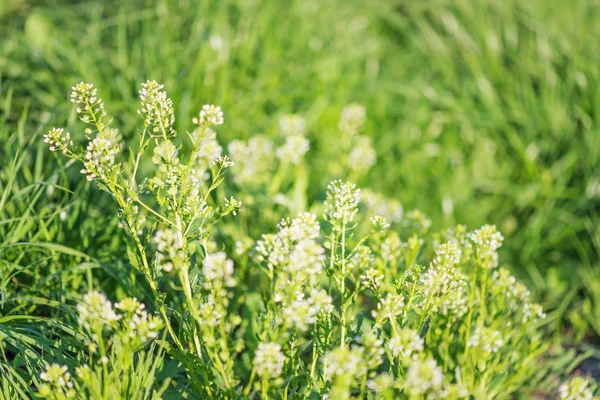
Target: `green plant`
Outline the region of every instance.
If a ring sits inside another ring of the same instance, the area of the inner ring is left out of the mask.
[[[410,398],[510,398],[513,394],[535,389],[549,372],[548,348],[538,323],[546,317],[540,306],[531,302],[529,291],[505,269],[499,267],[498,250],[504,237],[489,224],[470,233],[462,225],[441,234],[428,267],[421,266],[423,239],[418,236],[430,223],[422,217],[406,226],[402,238],[380,214],[370,217],[371,227],[359,218],[360,191],[354,184],[335,180],[329,185],[323,207],[326,226],[323,234],[316,215],[304,212],[280,222],[277,233],[263,235],[253,250],[243,250],[239,269],[224,251],[215,251],[215,235],[224,216],[240,211],[241,204],[231,197],[219,205],[216,194],[226,169],[234,164],[222,154],[211,127],[223,124],[223,114],[218,106],[204,106],[193,122],[199,126],[188,135],[192,144],[188,159],[184,164],[172,139],[176,136],[173,104],[160,84],[150,80],[142,85],[140,114],[144,120],[138,147],[123,161],[119,132],[111,126],[104,104],[91,84],[81,83],[73,87],[72,99],[81,120],[90,126],[84,130],[89,142],[83,151],[63,129],[52,128],[44,137],[50,148],[84,164],[81,173],[113,196],[119,208],[118,215],[129,237],[127,252],[130,263],[143,276],[160,319],[150,316],[136,299],[125,299],[114,306],[100,293],[89,292],[78,307],[80,324],[88,334],[92,367],[78,367],[77,378],[69,376],[66,367],[52,366],[40,377],[47,382],[39,387],[42,395],[73,396],[72,387],[85,387],[88,392],[126,396],[127,390],[109,392],[107,380],[136,375],[136,368],[154,373],[162,362],[159,356],[151,368],[144,362],[148,356],[137,359],[132,355],[152,338],[172,358],[179,361],[186,383],[178,391],[194,398],[264,397],[305,398],[316,395],[339,399],[355,397]],[[137,176],[143,152],[152,146],[154,171],[139,184]],[[123,381],[146,388],[140,398],[148,398],[161,383],[131,379]],[[110,354],[103,335],[114,329]],[[156,340],[164,324],[165,340]],[[62,390],[56,382],[69,382]]]

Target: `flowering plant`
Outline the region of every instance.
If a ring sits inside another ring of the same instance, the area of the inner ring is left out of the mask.
[[[44,138],[52,150],[83,163],[82,173],[115,199],[121,224],[128,236],[127,258],[149,288],[148,307],[130,296],[113,305],[104,294],[90,290],[77,307],[81,338],[90,351],[72,375],[68,366],[51,365],[39,376],[39,394],[48,398],[158,398],[163,395],[187,398],[390,398],[422,399],[511,398],[517,393],[535,389],[548,368],[548,344],[540,327],[546,316],[541,307],[533,302],[527,288],[501,266],[497,251],[504,237],[490,224],[470,232],[462,225],[438,234],[432,244],[424,241],[431,222],[419,210],[404,214],[400,205],[369,192],[364,197],[354,184],[337,179],[329,184],[323,204],[313,204],[314,213],[301,210],[292,218],[282,218],[275,231],[233,251],[222,238],[229,235],[239,242],[252,240],[232,222],[221,218],[244,211],[235,197],[224,197],[220,186],[233,162],[223,154],[213,128],[225,122],[220,107],[206,104],[192,121],[197,127],[188,134],[192,150],[183,158],[183,147],[176,144],[174,105],[160,84],[148,80],[140,90],[142,124],[137,149],[125,157],[119,131],[114,128],[94,87],[86,82],[74,86],[72,96],[89,142],[83,150],[64,129],[51,129]],[[298,165],[308,147],[303,119],[289,115],[280,122],[286,141],[274,154],[284,164]],[[261,159],[259,138],[252,138],[247,145],[233,141],[228,148],[238,163],[253,165],[252,156]],[[355,104],[343,111],[340,128],[352,138],[363,126],[366,111]],[[560,387],[561,398],[588,398],[592,384],[576,378]],[[277,176],[266,175],[265,182],[255,182],[241,170],[234,179],[240,188],[276,182],[272,195],[280,189]],[[153,169],[142,177],[144,153],[151,149]],[[170,376],[159,375],[169,364]],[[108,382],[121,381],[113,390]],[[355,156],[366,163],[364,154]]]

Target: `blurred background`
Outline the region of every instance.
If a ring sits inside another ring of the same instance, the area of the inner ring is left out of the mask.
[[[432,233],[460,223],[472,228],[488,223],[496,224],[506,237],[500,262],[512,268],[547,308],[556,340],[597,355],[600,332],[600,90],[600,1],[432,0],[286,0],[134,0],[128,1],[0,0],[0,248],[22,241],[41,241],[61,244],[99,258],[119,247],[116,221],[105,220],[112,200],[90,188],[59,158],[48,152],[40,136],[52,126],[74,126],[76,118],[68,100],[71,85],[83,80],[95,84],[126,139],[136,136],[138,84],[150,78],[162,82],[176,106],[179,132],[183,132],[203,103],[220,104],[227,119],[218,136],[224,148],[233,140],[247,140],[258,134],[276,137],[280,115],[295,113],[305,118],[311,144],[303,171],[303,203],[321,200],[327,183],[334,178],[346,178],[402,203],[404,210],[420,209],[432,221]],[[350,103],[362,104],[368,112],[364,132],[378,156],[375,165],[359,174],[337,162],[346,149],[338,124],[341,111]],[[67,252],[61,262],[47,260],[45,275],[59,282],[69,256]],[[51,286],[31,284],[34,290],[60,301],[62,282],[57,291],[48,291]],[[12,254],[10,265],[25,265],[27,256]],[[117,269],[103,267],[108,277]]]

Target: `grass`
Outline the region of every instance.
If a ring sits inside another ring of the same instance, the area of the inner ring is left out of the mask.
[[[77,169],[49,153],[40,136],[51,126],[73,127],[77,116],[66,103],[68,88],[82,80],[98,84],[127,141],[135,138],[138,83],[152,78],[164,83],[177,108],[177,129],[182,132],[204,102],[222,105],[228,122],[218,133],[222,144],[263,133],[276,138],[279,115],[297,112],[306,118],[311,142],[302,201],[307,208],[323,199],[323,189],[333,178],[347,178],[348,171],[340,167],[338,119],[342,108],[353,101],[365,105],[369,114],[364,132],[371,137],[379,159],[367,175],[355,177],[359,186],[369,187],[401,201],[406,211],[417,207],[431,218],[435,232],[463,222],[471,228],[494,222],[507,238],[500,257],[533,291],[551,313],[551,329],[557,341],[598,356],[600,289],[598,268],[600,249],[600,127],[600,76],[599,9],[593,0],[570,3],[554,1],[401,1],[264,2],[242,1],[44,1],[14,0],[0,5],[0,290],[5,300],[0,312],[0,353],[8,344],[11,356],[0,363],[11,384],[0,384],[5,397],[12,398],[14,388],[31,391],[29,383],[16,384],[25,369],[32,377],[40,370],[43,354],[53,354],[59,346],[78,346],[60,341],[61,331],[71,329],[55,322],[58,315],[75,315],[72,305],[88,287],[97,286],[110,295],[129,293],[130,264],[119,257],[125,244],[110,207],[111,197],[82,183]],[[249,221],[248,236],[256,239],[286,212],[275,206],[256,223]]]

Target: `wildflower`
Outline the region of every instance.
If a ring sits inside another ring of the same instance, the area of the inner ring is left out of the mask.
[[[177,250],[183,248],[183,240],[181,236],[176,232],[168,228],[160,229],[156,231],[155,235],[153,240],[159,252],[165,252],[173,249]]]
[[[366,333],[362,336],[355,339],[357,343],[358,343],[362,346],[364,353],[363,359],[368,369],[374,369],[383,363],[383,356],[385,352],[383,345],[383,340],[378,337],[375,330],[371,330]]]
[[[76,112],[80,116],[79,119],[85,123],[96,125],[101,132],[105,126],[101,118],[107,115],[104,106],[104,102],[97,97],[97,90],[92,84],[81,82],[80,83],[72,87],[71,102],[77,105]],[[89,136],[91,134],[91,130],[86,130],[86,134]]]
[[[156,259],[157,257],[157,266],[166,272],[169,272],[182,266],[185,256],[184,252],[182,251],[183,247],[183,239],[180,234],[168,228],[166,228],[157,230],[152,241],[155,243],[157,250]]]
[[[308,139],[301,135],[293,135],[287,137],[285,143],[280,147],[276,151],[276,156],[284,163],[289,163],[294,165],[298,165],[301,161],[303,156],[307,153],[310,147],[310,143]]]
[[[349,154],[347,163],[350,170],[363,173],[368,171],[375,164],[377,159],[375,150],[373,148],[371,138],[364,136],[360,136],[355,144]]]
[[[304,136],[306,132],[306,123],[304,119],[300,116],[296,114],[291,114],[280,117],[279,122],[279,128],[282,135],[287,136]]]
[[[388,346],[394,357],[401,357],[406,360],[411,359],[411,357],[416,359],[418,353],[422,351],[424,347],[424,342],[416,330],[409,328],[404,328],[395,332],[389,341]]]
[[[492,269],[498,266],[498,256],[497,249],[502,246],[503,237],[500,232],[497,231],[495,225],[486,225],[476,230],[468,235],[472,242],[473,242],[480,260],[482,260],[484,268]]]
[[[241,210],[242,206],[242,202],[236,199],[232,196],[224,199],[222,209],[222,215],[225,215],[230,213],[234,215],[234,216]]]
[[[154,133],[160,132],[164,136],[175,136],[174,125],[175,119],[173,103],[171,99],[167,97],[167,93],[163,90],[165,86],[153,80],[142,83],[139,95],[141,102],[141,107],[137,113],[144,118],[144,124],[152,128]]]
[[[340,179],[332,182],[328,185],[325,203],[326,211],[326,215],[328,219],[334,226],[334,227],[344,225],[352,221],[358,209],[358,205],[360,198],[360,189],[356,188],[355,184],[348,182],[342,182]]]
[[[301,331],[306,331],[310,325],[316,323],[316,310],[308,299],[305,299],[303,293],[296,293],[295,299],[283,307],[282,312],[282,317],[285,325],[289,327],[297,329]]]
[[[317,316],[325,314],[331,314],[334,310],[333,306],[333,302],[332,297],[328,295],[326,291],[322,289],[321,290],[314,288],[310,290],[310,296],[308,302],[311,307],[311,312]]]
[[[387,391],[394,386],[394,379],[390,374],[386,373],[382,373],[367,381],[367,388],[372,391],[376,393],[382,393]]]
[[[458,384],[450,384],[445,386],[441,393],[440,392],[440,397],[444,399],[450,399],[454,400],[461,399],[465,398],[469,396],[469,392],[465,388]]]
[[[344,108],[342,112],[340,120],[338,125],[341,131],[346,134],[351,136],[356,134],[361,131],[364,125],[366,118],[366,108],[360,104],[352,103]]]
[[[48,144],[50,151],[60,151],[65,155],[68,151],[68,147],[73,145],[73,143],[70,138],[70,133],[61,128],[52,128],[49,132],[44,135],[44,142]]]
[[[467,277],[454,267],[448,266],[444,268],[438,268],[433,264],[425,273],[421,275],[420,280],[421,288],[424,299],[431,297],[441,297],[446,295],[453,291],[462,290],[466,285]]]
[[[346,347],[338,347],[324,355],[323,360],[325,377],[328,379],[338,376],[360,377],[367,373],[367,369],[363,357],[363,348],[359,346],[355,346],[350,349]]]
[[[589,383],[587,379],[583,377],[574,377],[569,381],[561,385],[558,390],[560,399],[577,400],[592,400],[593,396],[591,391],[589,387]]]
[[[445,266],[454,266],[460,262],[462,253],[460,248],[457,242],[453,240],[438,246],[435,251],[435,255],[434,259],[432,263],[434,267],[441,268]]]
[[[144,343],[150,339],[154,339],[158,337],[158,333],[162,327],[162,320],[152,315],[148,314],[143,303],[138,302],[136,298],[127,298],[115,304],[115,308],[123,312],[121,319],[124,330],[122,337],[125,343],[128,343],[135,347],[136,346]]]
[[[379,324],[383,323],[388,319],[393,321],[400,315],[402,314],[404,305],[404,296],[394,293],[388,293],[387,296],[380,300],[380,301],[377,305],[377,309],[372,312],[373,316]]]
[[[88,143],[86,155],[86,160],[84,163],[84,167],[81,171],[82,174],[85,174],[88,181],[99,178],[103,180],[109,179],[116,171],[118,167],[115,163],[115,158],[119,150],[119,149],[111,140],[101,137],[97,137]]]
[[[202,264],[202,270],[204,278],[207,282],[205,283],[210,286],[212,281],[221,281],[227,286],[235,286],[235,281],[232,276],[233,275],[234,267],[233,261],[227,258],[227,255],[223,252],[217,252],[219,253],[207,254]]]
[[[501,334],[497,331],[489,328],[484,327],[482,328],[477,328],[474,333],[469,339],[467,345],[469,347],[478,347],[482,350],[487,353],[497,353],[504,344]]]
[[[360,276],[361,283],[366,287],[376,291],[381,287],[384,278],[384,274],[380,271],[373,267],[371,267],[364,271]]]
[[[194,117],[192,121],[196,124],[207,127],[212,126],[222,125],[224,121],[223,114],[220,106],[210,105],[204,105],[201,110],[198,118]]]
[[[443,372],[434,359],[430,358],[427,359],[414,361],[408,368],[404,384],[404,391],[411,396],[415,396],[416,399],[429,393],[435,394],[439,393],[442,387],[443,379]]]
[[[294,241],[298,242],[307,239],[315,239],[319,236],[320,228],[316,215],[306,212],[300,214],[292,220],[290,227],[290,238]]]
[[[289,257],[290,260],[288,270],[292,271],[296,271],[309,276],[317,276],[322,270],[322,266],[325,259],[325,249],[320,245],[311,239],[305,239],[298,243],[293,249]]]
[[[208,326],[213,328],[218,326],[222,320],[224,316],[222,311],[215,301],[214,296],[210,294],[204,303],[200,304],[199,308],[199,312],[201,320]]]
[[[104,327],[111,328],[119,318],[117,314],[114,311],[111,303],[103,293],[95,291],[85,294],[81,303],[77,307],[79,314],[79,324],[88,329],[96,329]]]
[[[373,264],[375,260],[375,257],[372,250],[368,246],[360,245],[352,255],[348,263],[352,270],[363,271],[365,270]]]
[[[545,319],[546,315],[543,311],[543,307],[539,304],[525,303],[523,306],[523,318],[522,323],[526,323],[531,321],[535,321],[539,319]]]
[[[58,364],[47,365],[45,372],[40,373],[40,378],[44,383],[39,388],[39,396],[45,398],[56,400],[60,400],[74,398],[76,394],[73,388],[73,383],[71,379],[71,376],[66,365],[61,366]]]
[[[375,231],[384,231],[390,227],[390,225],[384,217],[380,215],[377,215],[373,217],[372,216],[371,220],[373,227]]]
[[[271,378],[277,378],[282,374],[285,358],[280,345],[276,343],[260,343],[255,353],[254,360],[254,366],[257,374],[262,377]]]

